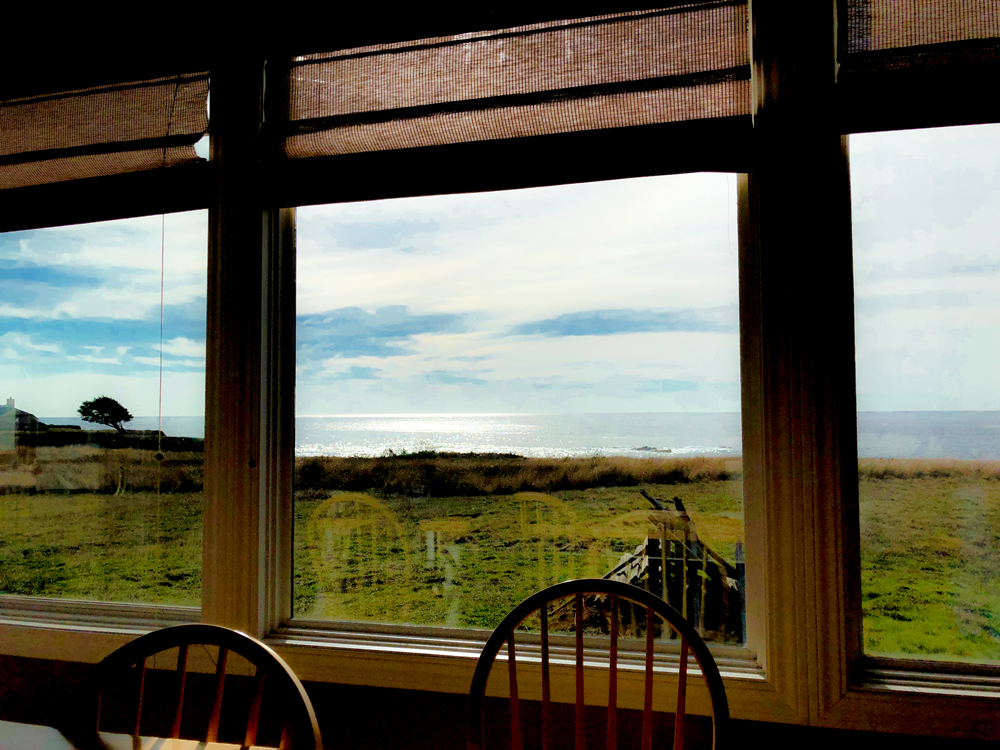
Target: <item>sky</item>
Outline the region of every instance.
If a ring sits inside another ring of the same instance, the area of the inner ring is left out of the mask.
[[[298,276],[297,407],[298,414],[486,412],[549,413],[645,411],[739,411],[738,291],[735,175],[699,174],[488,193],[299,208],[297,215]]]
[[[205,327],[207,268],[207,210],[185,213],[21,232],[0,234],[0,398],[14,397],[17,407],[41,417],[73,417],[83,401],[105,394],[121,402],[135,416],[154,416],[158,414],[160,334],[161,242],[163,246],[164,329],[163,342],[163,415],[188,416],[204,414]]]
[[[298,209],[297,414],[554,413],[644,411],[738,411],[739,402],[736,176],[695,174],[500,192],[307,207]],[[1000,125],[851,136],[858,400],[860,410],[997,410],[1000,403]],[[120,400],[136,416],[156,416],[159,391],[161,216],[0,235],[0,389],[38,417],[74,416],[82,401],[104,394]],[[204,412],[207,211],[167,215],[164,235],[163,415],[196,417]]]
[[[927,410],[1000,410],[1000,125],[985,125],[851,136],[850,147],[854,251],[858,409],[864,411]]]

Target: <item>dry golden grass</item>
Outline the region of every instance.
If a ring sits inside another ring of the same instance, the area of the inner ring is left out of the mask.
[[[917,459],[879,458],[879,459],[859,459],[859,477],[863,479],[905,479],[950,478],[1000,480],[1000,461],[983,461],[948,459]]]
[[[105,452],[101,447],[89,445],[70,445],[72,446],[56,447],[48,446],[35,448],[35,460],[42,463],[84,461],[91,460]]]
[[[296,459],[296,489],[310,491],[340,490],[349,491],[374,491],[380,494],[439,497],[500,495],[522,492],[550,492],[599,487],[620,487],[644,485],[672,485],[740,479],[742,470],[740,458],[643,458],[607,457],[547,459],[491,454],[442,454],[428,452],[410,455],[397,455],[374,458],[356,457],[325,457]]]
[[[188,451],[165,452],[163,461],[156,461],[156,451],[132,448],[106,449],[91,445],[71,445],[59,447],[48,446],[17,452],[5,452],[0,458],[0,493],[23,492],[115,492],[121,489],[126,491],[197,492],[201,490],[203,453]]]
[[[0,471],[0,488],[10,487],[11,488],[24,488],[34,486],[36,481],[34,474],[30,471],[21,469],[11,469],[13,470]]]

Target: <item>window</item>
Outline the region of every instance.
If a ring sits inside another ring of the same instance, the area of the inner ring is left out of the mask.
[[[777,5],[755,3],[751,19],[742,3],[716,2],[588,19],[504,18],[516,30],[497,34],[485,12],[467,27],[450,17],[423,15],[417,29],[371,14],[355,25],[338,22],[335,41],[277,33],[274,47],[301,56],[292,60],[266,49],[267,92],[262,61],[220,54],[213,69],[213,168],[199,163],[192,146],[202,135],[207,76],[155,78],[147,131],[93,129],[98,138],[13,149],[3,116],[0,178],[29,169],[36,183],[0,189],[0,227],[5,231],[209,206],[202,618],[266,636],[305,679],[455,692],[465,692],[479,642],[472,632],[420,634],[404,626],[343,627],[293,619],[293,570],[295,210],[281,207],[464,193],[715,170],[739,174],[740,351],[747,590],[746,646],[720,649],[735,717],[821,726],[996,738],[996,667],[875,658],[864,654],[861,535],[857,475],[857,413],[850,197],[846,133],[1000,121],[996,97],[984,96],[997,66],[995,12],[939,14],[939,5],[849,1],[836,8],[802,4],[791,35]],[[0,627],[5,653],[48,658],[97,658],[120,635],[153,626],[141,606],[23,604],[6,597]],[[646,60],[604,54],[636,28],[654,28],[658,47]],[[353,66],[388,87],[373,97],[338,97],[337,77]],[[88,168],[106,151],[124,155],[99,177],[49,180],[64,158]],[[326,65],[326,72],[289,109],[283,69]],[[538,60],[564,59],[585,48],[609,65],[575,65],[569,78],[536,74]],[[473,78],[483,89],[451,87],[470,49],[484,50]],[[403,59],[439,61],[427,69],[406,65],[385,76],[382,64]],[[186,125],[173,128],[170,103],[183,99]],[[26,96],[53,89],[37,77],[22,85]],[[505,53],[515,47],[544,53],[517,63]],[[566,40],[574,44],[520,44],[527,39]],[[668,658],[658,680],[674,680]]]
[[[740,456],[738,298],[735,176],[698,174],[477,194],[310,207],[297,210],[296,515],[294,617],[490,629],[521,599],[561,579],[620,574],[638,585],[664,591],[710,639],[742,643],[742,504]],[[663,544],[669,549],[666,582],[660,564]],[[639,491],[650,491],[663,501],[647,501]],[[685,516],[696,525],[682,530]]]
[[[1000,194],[997,190],[1000,155],[1000,130],[995,125],[852,136],[852,181],[854,212],[862,562],[865,650],[871,654],[995,662],[1000,661],[1000,595],[996,565],[1000,501],[998,471],[1000,456],[1000,366],[995,343],[1000,335],[1000,251],[995,238],[1000,216]]]
[[[0,593],[77,600],[192,606],[200,605],[206,246],[206,212],[191,213],[13,233],[1,236],[3,361],[0,377],[9,391],[0,416],[0,494]]]

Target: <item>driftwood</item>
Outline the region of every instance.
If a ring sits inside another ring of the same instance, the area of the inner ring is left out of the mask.
[[[724,640],[743,640],[743,608],[745,599],[743,590],[742,556],[738,552],[736,565],[727,561],[699,537],[695,526],[679,497],[672,500],[678,511],[669,510],[666,502],[641,491],[642,495],[657,509],[650,512],[648,518],[653,527],[644,541],[631,553],[624,554],[614,568],[605,574],[604,578],[623,581],[652,591],[681,611],[682,615],[697,627],[702,636]]]

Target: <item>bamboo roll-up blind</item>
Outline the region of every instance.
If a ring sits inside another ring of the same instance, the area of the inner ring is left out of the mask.
[[[997,121],[1000,117],[1000,99],[992,95],[993,83],[1000,72],[1000,0],[850,0],[842,7],[839,64],[837,82],[842,132],[941,126]]]
[[[200,162],[193,145],[207,132],[208,73],[185,75],[99,86],[85,89],[11,99],[0,101],[0,190],[33,186],[84,178],[106,176]]]
[[[850,0],[847,4],[848,31],[845,51],[849,54],[870,51],[896,49],[926,45],[987,39],[1000,37],[1000,0]]]
[[[731,0],[719,0],[663,9],[534,24],[521,27],[346,49],[295,58],[289,76],[289,114],[279,154],[291,159],[335,155],[745,115],[749,113],[749,64],[746,3]]]

